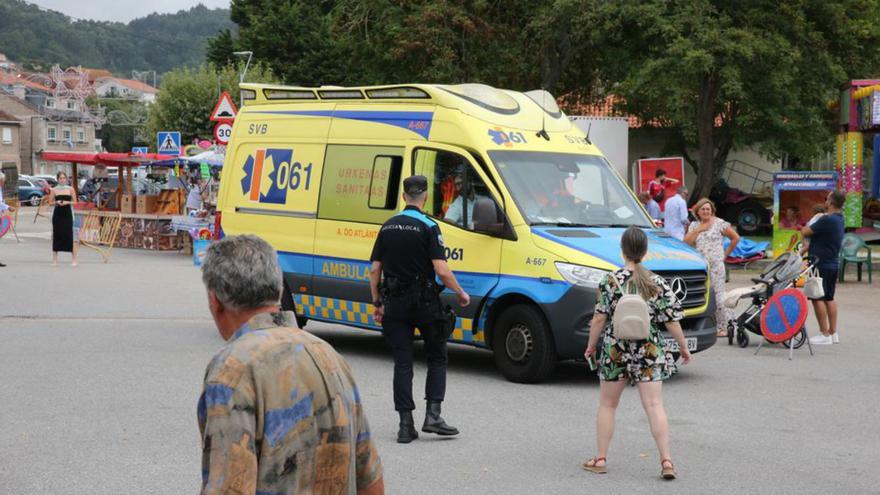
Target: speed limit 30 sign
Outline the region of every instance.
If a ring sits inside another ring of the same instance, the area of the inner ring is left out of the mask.
[[[232,134],[232,126],[230,123],[222,122],[216,125],[214,129],[214,136],[216,140],[219,144],[224,145],[228,144],[230,138]]]

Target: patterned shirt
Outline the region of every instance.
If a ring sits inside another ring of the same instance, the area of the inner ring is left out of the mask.
[[[365,489],[382,477],[382,464],[371,436],[357,387],[348,364],[324,341],[294,327],[292,313],[260,313],[238,330],[207,367],[203,391],[197,408],[203,448],[202,467],[202,494],[337,494],[354,495],[358,489]]]
[[[617,339],[613,332],[612,318],[617,305],[623,294],[621,288],[630,293],[636,290],[628,283],[633,273],[625,268],[607,274],[599,284],[594,311],[608,316],[603,332],[597,358],[600,379],[607,381],[626,379],[633,385],[637,382],[665,380],[677,371],[674,356],[665,350],[665,340],[662,334],[666,323],[681,320],[684,316],[681,304],[664,278],[654,273],[650,274],[652,281],[659,287],[659,292],[646,301],[651,319],[650,330],[648,339],[639,341]],[[611,281],[610,277],[616,277],[616,284]]]

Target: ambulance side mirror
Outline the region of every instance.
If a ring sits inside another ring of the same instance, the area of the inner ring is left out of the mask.
[[[505,221],[494,200],[486,198],[478,198],[474,204],[473,217],[474,231],[487,233],[495,235],[501,235],[507,232]]]

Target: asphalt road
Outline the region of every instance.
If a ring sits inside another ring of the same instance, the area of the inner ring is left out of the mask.
[[[580,463],[594,451],[594,423],[598,394],[597,379],[581,364],[563,363],[547,383],[531,386],[508,383],[496,372],[489,352],[452,345],[445,418],[463,431],[454,439],[423,437],[409,446],[395,444],[396,420],[391,398],[391,360],[381,337],[376,333],[311,322],[306,328],[330,342],[349,360],[357,376],[365,405],[385,466],[387,494],[405,494],[756,493],[880,493],[880,399],[878,395],[880,341],[877,337],[877,287],[848,283],[839,288],[842,344],[817,348],[814,357],[803,347],[791,362],[780,348],[760,352],[719,345],[695,356],[694,362],[664,386],[674,455],[681,478],[673,483],[658,481],[659,461],[635,390],[627,390],[618,413],[617,429],[609,456],[609,475],[597,475],[580,470]],[[223,344],[208,315],[199,273],[187,256],[117,249],[106,266],[94,252],[83,249],[80,267],[50,267],[48,220],[30,224],[32,212],[19,228],[20,244],[8,234],[0,245],[0,291],[0,494],[179,494],[199,491],[200,450],[195,408],[206,363]],[[424,365],[416,369],[416,396],[422,392]],[[735,273],[731,285],[743,285],[746,275]]]

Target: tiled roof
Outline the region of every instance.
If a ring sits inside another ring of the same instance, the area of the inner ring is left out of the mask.
[[[99,79],[107,77],[112,77],[112,73],[109,71],[104,69],[86,68],[82,68],[82,71],[87,74],[87,76],[90,82],[93,82]]]
[[[0,111],[0,122],[19,122],[19,121],[16,117],[5,112],[1,110]]]
[[[569,93],[558,98],[558,105],[568,116],[607,117],[623,117],[628,119],[628,127],[633,129],[645,127],[656,128],[667,127],[668,123],[661,119],[653,119],[646,122],[621,110],[625,100],[615,95],[610,95],[597,99],[592,99],[573,93]],[[715,117],[715,127],[721,127],[724,121],[720,115]]]
[[[2,72],[0,72],[0,84],[5,85],[10,85],[21,84],[40,91],[52,93],[52,89],[41,84],[29,80],[18,75]]]
[[[610,95],[598,98],[591,98],[580,95],[569,93],[558,98],[558,105],[567,115],[574,116],[603,117],[620,117],[627,118],[629,128],[654,127],[663,127],[663,123],[658,120],[651,121],[646,124],[636,117],[628,114],[621,110],[623,99],[615,95]]]
[[[116,82],[133,90],[138,91],[144,93],[158,93],[158,89],[140,81],[136,80],[127,79],[111,77],[109,78],[100,78],[97,82],[99,83],[105,81],[111,80]]]

